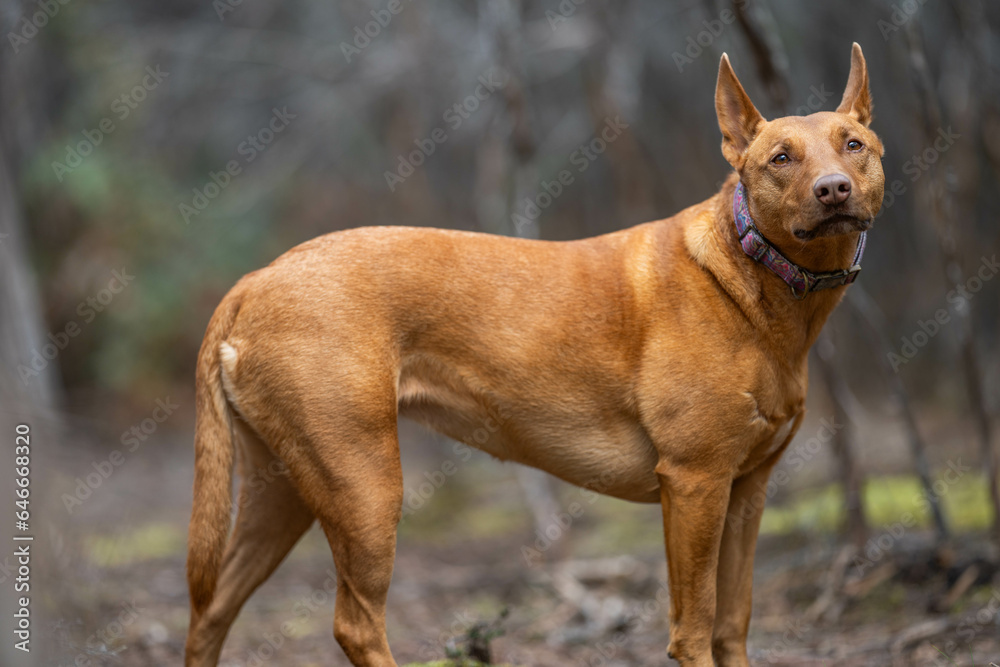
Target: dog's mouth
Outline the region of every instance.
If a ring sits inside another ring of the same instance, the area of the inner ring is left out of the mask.
[[[834,236],[857,231],[866,231],[872,227],[872,219],[862,219],[849,214],[837,213],[823,219],[810,229],[794,229],[794,235],[801,240],[811,240],[816,238]]]

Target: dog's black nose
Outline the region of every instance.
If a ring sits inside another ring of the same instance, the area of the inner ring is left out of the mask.
[[[824,204],[830,206],[842,203],[847,200],[851,192],[851,182],[844,174],[831,174],[820,178],[815,182],[813,190],[817,199]]]

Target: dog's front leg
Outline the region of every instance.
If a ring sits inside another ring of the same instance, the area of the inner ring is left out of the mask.
[[[660,482],[670,590],[670,637],[669,654],[684,667],[714,667],[712,652],[713,629],[716,609],[716,580],[720,546],[732,483],[731,476],[713,472],[679,468],[665,462],[656,467]]]
[[[718,565],[716,615],[713,636],[713,654],[718,667],[749,667],[746,642],[751,615],[754,554],[764,503],[754,495],[764,493],[771,470],[780,456],[780,452],[754,470],[733,482],[722,540]]]

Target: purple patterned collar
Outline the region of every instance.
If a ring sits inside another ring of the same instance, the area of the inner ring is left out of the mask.
[[[740,180],[736,186],[733,198],[733,210],[740,243],[745,253],[756,261],[764,265],[781,278],[790,286],[793,296],[797,299],[801,299],[811,292],[846,285],[854,282],[861,269],[860,264],[866,244],[866,232],[862,231],[859,238],[856,253],[849,269],[822,273],[814,273],[796,265],[779,252],[763,235],[756,227],[748,209],[748,200],[744,186]]]

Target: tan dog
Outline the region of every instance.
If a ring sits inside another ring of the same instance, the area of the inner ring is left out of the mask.
[[[725,156],[736,170],[719,193],[675,216],[603,236],[571,242],[545,242],[463,232],[399,227],[363,228],[326,235],[294,248],[268,267],[245,276],[222,301],[209,324],[197,363],[196,467],[188,565],[192,612],[185,659],[188,666],[216,665],[226,633],[246,598],[266,579],[316,517],[329,539],[338,575],[334,635],[354,666],[396,666],[387,642],[384,617],[403,493],[396,417],[401,414],[502,459],[534,466],[572,483],[631,501],[662,503],[671,595],[669,653],[685,666],[745,665],[754,551],[760,516],[727,521],[764,482],[800,424],[807,392],[807,352],[855,274],[864,236],[884,197],[880,141],[869,128],[871,110],[865,59],[855,43],[848,86],[837,111],[765,121],[748,98],[724,54],[715,97]],[[229,538],[232,470],[238,449],[243,478],[282,462],[289,472],[248,495]],[[486,424],[493,433],[483,443],[472,434]]]

